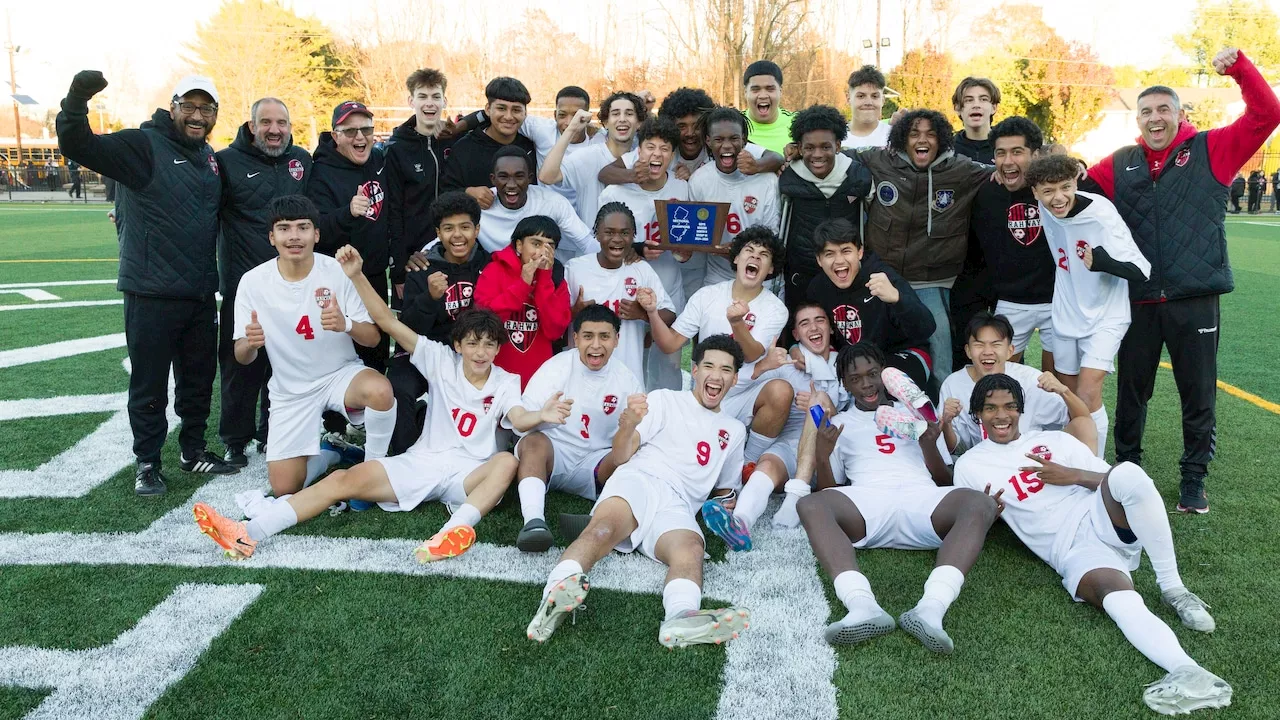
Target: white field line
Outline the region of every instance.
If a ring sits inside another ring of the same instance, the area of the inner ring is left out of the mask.
[[[29,300],[37,302],[45,302],[53,300],[60,300],[61,298],[42,289],[30,287],[13,289],[0,289],[0,295],[11,294],[21,295]]]
[[[56,359],[125,346],[126,340],[124,332],[108,335],[63,341],[36,346],[0,351],[0,368],[10,367]]]
[[[0,305],[0,311],[29,310],[82,307],[116,305],[123,305],[123,299],[114,299],[110,300],[80,301],[72,301],[37,304],[7,305]]]
[[[115,285],[117,280],[113,279],[89,280],[59,281],[37,281],[0,284],[0,290],[37,287],[79,286],[90,285]]]

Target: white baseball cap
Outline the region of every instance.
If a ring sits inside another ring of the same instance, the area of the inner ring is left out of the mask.
[[[196,75],[190,75],[184,77],[178,81],[173,90],[173,96],[179,98],[194,90],[202,91],[208,94],[216,104],[220,101],[213,82],[210,78]]]

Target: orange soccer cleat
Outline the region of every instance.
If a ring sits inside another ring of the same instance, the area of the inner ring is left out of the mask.
[[[254,553],[257,542],[249,537],[246,524],[242,521],[234,521],[219,514],[216,510],[206,503],[196,503],[193,508],[193,515],[199,530],[224,549],[226,556],[231,559],[247,559]]]
[[[461,525],[446,530],[442,530],[434,535],[414,551],[415,558],[421,563],[433,562],[458,556],[467,551],[476,542],[476,533],[473,527],[466,525]]]

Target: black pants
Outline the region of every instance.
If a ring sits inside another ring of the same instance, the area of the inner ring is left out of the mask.
[[[147,297],[124,293],[125,329],[128,353],[132,368],[128,396],[128,410],[133,439],[133,450],[139,462],[159,462],[168,430],[166,415],[168,403],[167,383],[171,367],[175,378],[175,410],[181,421],[179,443],[184,456],[191,457],[205,449],[205,437],[217,357],[216,311],[214,298],[182,299]]]
[[[1261,198],[1261,191],[1255,188],[1251,188],[1248,193],[1247,211],[1251,213],[1260,210]]]
[[[391,384],[396,402],[397,413],[395,426],[390,444],[389,455],[397,455],[409,449],[421,436],[426,414],[417,412],[416,399],[428,390],[427,379],[410,363],[408,355],[396,355],[388,361],[387,377]]]
[[[1232,212],[1237,213],[1241,212],[1240,200],[1242,199],[1242,196],[1236,195],[1230,195],[1230,201],[1233,207]]]
[[[1146,422],[1148,401],[1152,397],[1162,345],[1167,345],[1181,403],[1184,452],[1179,463],[1183,475],[1204,475],[1216,449],[1216,360],[1220,334],[1219,296],[1213,295],[1150,304],[1132,304],[1132,322],[1120,346],[1118,356],[1118,396],[1114,427],[1116,460],[1140,463],[1142,456],[1141,444]]]
[[[221,369],[220,386],[221,405],[219,423],[219,434],[225,447],[245,448],[253,439],[266,443],[269,417],[269,403],[267,384],[271,371],[266,352],[261,350],[252,364],[242,365],[234,358],[234,293],[224,296],[219,315],[219,365]]]
[[[991,287],[988,267],[983,266],[975,268],[966,267],[956,279],[951,292],[950,302],[952,353],[952,372],[963,368],[970,363],[964,349],[968,341],[967,327],[973,316],[982,311],[994,311],[996,299]]]

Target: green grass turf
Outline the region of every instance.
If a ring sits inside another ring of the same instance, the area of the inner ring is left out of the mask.
[[[536,588],[495,582],[338,573],[209,568],[48,566],[0,569],[0,643],[86,649],[110,642],[183,582],[260,582],[267,590],[202,656],[196,667],[149,710],[147,717],[190,717],[198,702],[212,717],[711,717],[715,711],[725,653],[717,648],[670,654],[653,641],[661,605],[657,596],[593,591],[590,613],[544,648],[530,645],[521,634],[536,601]],[[1141,686],[1162,674],[1128,645],[1106,615],[1069,601],[1056,576],[998,524],[946,622],[958,649],[952,658],[933,657],[902,632],[839,653],[835,684],[841,716],[876,718],[958,717],[1153,717],[1140,703]],[[1149,566],[1134,577],[1154,612],[1169,622],[1190,654],[1233,683],[1237,694],[1232,709],[1199,717],[1272,718],[1280,689],[1275,672],[1274,598],[1280,593],[1275,551],[1280,503],[1273,485],[1280,417],[1222,393],[1219,397],[1219,445],[1210,480],[1213,513],[1199,517],[1170,515],[1184,579],[1212,604],[1220,629],[1208,636],[1186,631],[1159,601]],[[1280,385],[1270,367],[1278,321],[1273,300],[1280,291],[1280,228],[1231,222],[1229,234],[1238,290],[1223,298],[1222,379],[1273,401],[1280,401]],[[179,472],[173,438],[164,454],[171,493],[146,503],[133,498],[128,468],[81,499],[0,500],[0,530],[137,531],[184,502],[205,479]],[[111,257],[115,238],[99,213],[0,207],[6,237],[15,217],[33,243],[0,247],[0,257]],[[0,370],[0,399],[123,391],[126,383],[119,349]],[[0,312],[0,350],[121,331],[122,311],[118,307]],[[78,441],[102,415],[0,422],[5,467],[32,467]],[[1146,465],[1170,506],[1175,502],[1181,431],[1171,372],[1162,369],[1150,411]],[[433,506],[411,513],[369,512],[319,518],[292,533],[334,536],[426,538],[445,517],[442,508]],[[933,561],[931,552],[869,551],[859,556],[883,606],[897,615],[914,604]],[[115,272],[111,263],[0,264],[0,282],[103,278]],[[481,526],[485,541],[511,544],[521,523],[514,491]],[[20,717],[40,702],[46,692],[0,688],[0,718]],[[557,511],[583,512],[587,502],[553,495],[547,509],[554,529]],[[723,545],[709,542],[714,561],[724,557]],[[825,581],[834,619],[839,614],[829,581]],[[1114,381],[1105,387],[1108,406],[1114,403]],[[1031,347],[1028,362],[1038,364],[1038,346]]]

